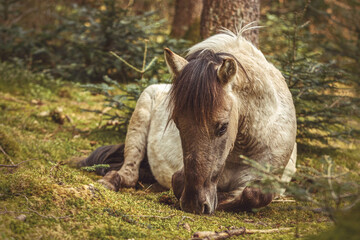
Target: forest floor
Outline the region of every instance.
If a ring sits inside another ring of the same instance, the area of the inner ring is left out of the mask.
[[[122,189],[118,192],[109,191],[96,182],[100,177],[92,173],[69,167],[65,162],[74,157],[86,156],[99,146],[122,143],[125,136],[115,131],[99,128],[101,116],[81,109],[103,110],[102,97],[85,91],[77,84],[50,79],[43,75],[30,73],[1,63],[0,71],[0,164],[5,165],[19,164],[14,167],[0,167],[0,239],[186,239],[190,239],[197,231],[226,231],[233,227],[259,230],[287,228],[280,231],[265,234],[261,232],[247,235],[248,239],[292,239],[297,236],[304,237],[321,233],[332,228],[333,224],[329,218],[321,213],[308,210],[309,204],[295,201],[290,198],[272,203],[268,206],[253,212],[232,213],[219,211],[209,217],[182,212],[172,191],[158,193],[150,192],[146,186],[138,185],[137,189]],[[349,168],[359,168],[358,162],[359,150],[338,148],[329,152],[334,159],[341,156],[346,162]],[[311,148],[307,151],[299,152],[299,162],[315,162],[325,150],[318,151]]]

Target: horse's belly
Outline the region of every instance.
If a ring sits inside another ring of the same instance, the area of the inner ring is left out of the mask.
[[[181,142],[178,130],[172,120],[168,125],[169,113],[167,110],[167,101],[164,100],[158,105],[154,107],[152,114],[148,138],[147,151],[148,158],[150,167],[155,178],[163,187],[171,188],[172,175],[183,167],[182,154]]]

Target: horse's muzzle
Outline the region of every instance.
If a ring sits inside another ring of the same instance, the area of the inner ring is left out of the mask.
[[[191,187],[185,188],[184,173],[183,169],[175,173],[172,177],[172,185],[175,196],[180,200],[180,206],[183,211],[192,213],[201,214],[211,214],[215,211],[217,204],[217,193],[215,184],[213,187],[199,189]]]
[[[194,194],[190,194],[186,192],[186,189],[180,199],[180,204],[181,208],[183,211],[197,214],[210,214],[214,213],[215,210],[217,205],[217,195],[207,191],[201,190]]]

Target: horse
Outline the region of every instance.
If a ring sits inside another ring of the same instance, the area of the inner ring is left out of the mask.
[[[184,58],[165,47],[164,54],[166,63],[172,75],[172,84],[158,84],[147,87],[140,95],[130,121],[124,145],[106,146],[96,150],[91,156],[78,164],[84,166],[110,162],[110,170],[97,172],[105,176],[99,182],[109,189],[116,191],[123,187],[134,187],[139,179],[151,179],[167,189],[172,188],[175,195],[179,200],[181,209],[187,212],[199,214],[212,214],[215,210],[236,211],[245,211],[266,206],[272,201],[275,195],[252,185],[261,180],[252,167],[244,162],[244,156],[262,165],[268,164],[277,169],[284,169],[282,179],[289,182],[296,169],[296,122],[295,109],[290,91],[280,71],[267,61],[262,52],[241,35],[246,29],[235,33],[225,30],[191,47]]]

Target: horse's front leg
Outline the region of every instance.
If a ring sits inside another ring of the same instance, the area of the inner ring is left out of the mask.
[[[124,157],[125,157],[123,165],[119,171],[109,171],[99,182],[109,189],[111,190],[118,191],[120,187],[135,187],[139,177],[139,170],[141,161],[143,160],[146,152],[147,138],[149,130],[152,103],[151,92],[151,88],[147,88],[141,95],[137,103],[129,124],[125,142]]]
[[[252,209],[259,208],[266,206],[273,200],[274,194],[270,193],[265,193],[261,191],[261,189],[253,187],[240,188],[240,189],[229,192],[218,192],[218,203],[217,210],[234,211],[251,211]]]
[[[172,186],[174,194],[178,200],[179,198],[180,200],[183,191],[184,189],[185,178],[184,173],[184,168],[181,169],[173,174],[172,179]]]

